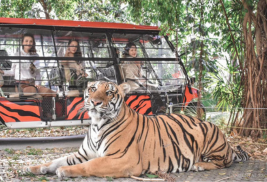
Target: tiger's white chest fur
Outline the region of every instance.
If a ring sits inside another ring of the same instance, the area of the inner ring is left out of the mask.
[[[103,157],[105,155],[104,152],[106,140],[105,138],[102,142],[101,140],[104,132],[105,132],[105,128],[108,126],[104,126],[103,128],[99,129],[98,125],[94,125],[92,124],[90,128],[90,136],[89,136],[92,143],[93,149],[93,150],[95,153],[96,157]]]
[[[89,116],[91,116],[91,124],[95,126],[97,126],[96,130],[97,128],[100,129],[108,120],[108,118],[103,118],[99,112],[95,111],[89,111]]]

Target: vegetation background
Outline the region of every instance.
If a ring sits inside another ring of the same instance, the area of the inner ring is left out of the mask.
[[[227,110],[231,112],[227,127],[235,128],[238,133],[245,136],[252,136],[253,138],[266,137],[267,133],[267,112],[266,108],[267,88],[267,69],[266,43],[267,29],[267,2],[264,0],[0,0],[0,17],[27,18],[41,18],[50,19],[71,20],[132,23],[146,25],[158,25],[162,30],[162,34],[169,34],[171,40],[176,47],[179,54],[187,52],[182,58],[188,72],[198,80],[197,85],[201,92],[204,105],[208,108],[215,105],[218,110],[223,111]]]

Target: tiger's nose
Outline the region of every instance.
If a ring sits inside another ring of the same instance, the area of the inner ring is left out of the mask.
[[[103,102],[99,100],[91,100],[92,104],[96,106],[101,104]]]

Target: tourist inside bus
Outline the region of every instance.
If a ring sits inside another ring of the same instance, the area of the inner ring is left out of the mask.
[[[126,81],[131,87],[131,91],[135,90],[141,87],[143,87],[142,86],[146,80],[142,77],[143,73],[141,66],[141,61],[125,61],[122,66],[123,74],[124,77]],[[127,43],[122,54],[122,58],[137,58],[137,48],[135,44],[131,42]]]
[[[86,77],[88,76],[86,72],[85,71],[85,66],[84,61],[79,60],[82,56],[82,55],[79,43],[77,40],[69,40],[67,49],[64,56],[67,57],[72,57],[76,59],[74,60],[66,60],[61,62],[61,64],[63,67],[64,68],[65,82],[69,84],[69,90],[77,90],[81,91],[83,90],[85,85],[86,85]]]
[[[22,60],[24,59],[20,60],[21,61],[15,60],[12,64],[12,66],[10,70],[5,70],[7,71],[0,70],[1,73],[5,76],[14,76],[16,83],[16,91],[23,92],[24,95],[29,94],[33,94],[38,93],[43,96],[56,97],[56,93],[50,89],[40,85],[40,80],[41,78],[39,68],[40,68],[38,60],[34,61],[30,60]],[[14,56],[39,56],[36,52],[34,35],[30,34],[24,34],[22,38],[22,46],[18,52],[16,52]]]
[[[131,87],[131,91],[138,90],[145,90],[147,85],[148,85],[148,80],[146,80],[144,71],[142,69],[142,62],[140,61],[125,61],[121,66],[125,80],[130,86]],[[158,93],[154,93],[152,94],[151,95],[152,109],[153,113],[165,113],[166,109],[166,108],[159,94]],[[134,43],[130,42],[128,43],[127,43],[124,49],[122,58],[137,58],[137,47]]]

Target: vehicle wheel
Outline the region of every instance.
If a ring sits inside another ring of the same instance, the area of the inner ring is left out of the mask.
[[[178,110],[180,111],[174,109],[174,113],[178,113],[179,111],[179,114],[182,114],[194,117],[197,117],[197,102],[192,102],[190,103],[189,103],[187,107],[182,110]],[[204,121],[206,120],[206,112],[203,104],[201,102],[200,105],[200,111],[201,115],[200,119]]]

